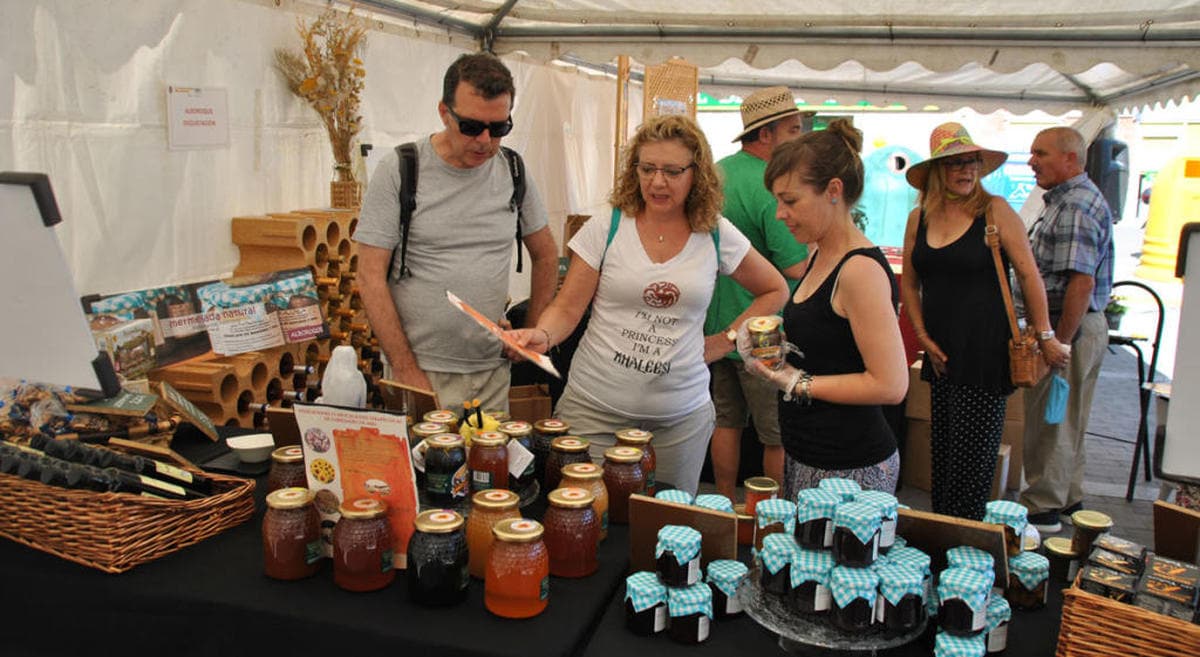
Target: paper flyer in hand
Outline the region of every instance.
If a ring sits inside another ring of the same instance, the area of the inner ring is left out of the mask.
[[[447,289],[446,295],[449,301],[457,308],[472,318],[481,326],[497,337],[505,344],[539,367],[557,378],[562,378],[550,359],[546,355],[535,352],[519,345],[513,340],[494,322],[484,316],[468,304]]]

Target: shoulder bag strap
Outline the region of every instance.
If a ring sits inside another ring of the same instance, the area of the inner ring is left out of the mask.
[[[1001,259],[999,230],[994,222],[990,205],[985,211],[986,226],[985,238],[991,250],[1001,292],[1010,326],[1012,338],[1020,337],[1020,332],[1017,323],[1007,275]]]

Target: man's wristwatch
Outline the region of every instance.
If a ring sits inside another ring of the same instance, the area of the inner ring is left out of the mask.
[[[1050,330],[1042,331],[1038,332],[1037,337],[1038,341],[1041,342],[1047,341],[1055,337],[1055,333],[1052,329]]]

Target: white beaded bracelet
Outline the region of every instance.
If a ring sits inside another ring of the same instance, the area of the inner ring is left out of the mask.
[[[795,389],[797,384],[806,373],[798,368],[791,378],[782,400],[789,402],[795,400]]]

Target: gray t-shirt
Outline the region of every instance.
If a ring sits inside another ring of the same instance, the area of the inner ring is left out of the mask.
[[[412,274],[390,288],[402,325],[420,367],[427,371],[467,373],[492,369],[504,363],[499,341],[450,304],[445,293],[449,290],[489,318],[500,319],[507,299],[517,215],[508,208],[513,189],[508,162],[501,153],[474,169],[459,169],[446,164],[436,153],[429,137],[417,142],[418,172],[416,207],[411,221],[406,263]],[[372,246],[393,250],[400,243],[398,154],[392,148],[379,164],[365,193],[354,240]],[[523,208],[522,235],[529,235],[547,226],[548,217],[534,181],[527,176]]]

